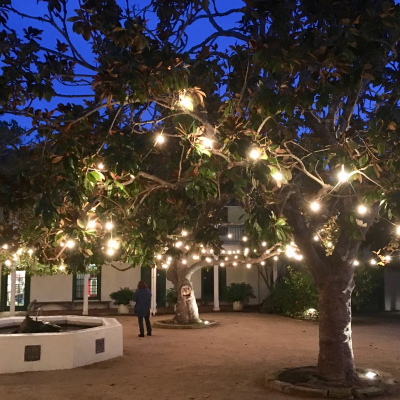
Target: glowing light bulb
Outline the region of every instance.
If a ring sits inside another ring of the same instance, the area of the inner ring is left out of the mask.
[[[207,263],[211,262],[211,259],[207,257],[205,260],[207,261],[205,262],[209,262]]]
[[[357,209],[358,213],[361,215],[365,214],[367,211],[367,207],[366,207],[363,205],[359,205]]]
[[[5,244],[1,247],[4,249],[8,249],[8,245],[6,244]]]
[[[243,236],[242,239],[244,242],[247,242],[248,239],[247,236]]]
[[[232,262],[234,263],[231,265],[236,266],[237,266],[237,263],[236,262]]]
[[[65,266],[62,264],[57,268],[61,271],[64,271],[65,270]]]
[[[275,261],[278,260],[278,256],[274,256],[273,258]]]
[[[358,260],[354,260],[353,264],[354,266],[358,266],[360,264]]]
[[[21,247],[20,250],[19,248],[17,252],[15,252],[19,255],[22,254],[23,249]]]
[[[221,253],[224,254],[227,252],[224,250],[222,250]]]
[[[389,261],[388,262],[391,260],[391,256],[387,255],[386,257],[385,255],[385,261]]]
[[[319,211],[321,207],[320,203],[316,202],[312,202],[310,205],[310,209],[314,212],[315,212]]]
[[[188,235],[188,232],[184,230],[182,230],[181,235],[185,237],[186,236]]]
[[[262,260],[261,265],[264,266],[265,264],[264,260],[263,262]]]
[[[350,175],[344,170],[344,165],[342,165],[341,170],[338,175],[338,178],[340,182],[344,182],[347,181]]]
[[[254,148],[250,151],[249,155],[251,159],[256,160],[260,158],[261,153],[260,149],[256,148]]]
[[[133,179],[136,177],[132,174],[130,174],[130,178]]]
[[[159,253],[156,257],[159,261],[162,257]]]
[[[204,148],[208,148],[212,149],[213,145],[213,141],[210,139],[206,137],[202,137],[198,138],[202,141],[202,147]]]
[[[167,269],[168,267],[168,265],[166,264],[162,264],[162,268]]]
[[[264,242],[262,242],[262,246],[265,247],[267,246],[267,244],[264,240]]]
[[[247,266],[246,264],[247,268],[251,268],[251,264],[247,264]]]
[[[232,238],[232,234],[229,233],[227,236],[230,240]]]
[[[397,234],[400,235],[400,226],[397,226],[396,231]]]
[[[238,256],[236,255],[235,254],[234,259],[238,259]]]
[[[28,252],[30,255],[33,254],[33,250],[31,249],[29,249]]]
[[[7,266],[11,266],[11,261],[10,260],[6,260],[4,264]]]
[[[231,255],[232,253],[232,251],[228,251],[228,254]]]
[[[182,96],[179,102],[181,107],[189,110],[192,111],[194,107],[193,108],[193,103],[189,96]]]
[[[302,260],[303,259],[303,255],[299,254],[296,254],[295,257],[295,259],[300,260]]]
[[[112,239],[108,241],[108,247],[111,248],[117,249],[118,247],[118,242],[115,240]]]
[[[186,250],[189,250],[190,248],[187,244],[185,247]]]
[[[283,180],[283,176],[281,172],[277,172],[271,176],[277,181],[281,181]]]
[[[204,321],[204,324],[208,325],[209,323],[209,321]]]
[[[75,242],[73,240],[69,240],[66,242],[66,246],[69,248],[73,248],[75,246]]]
[[[369,371],[365,374],[366,377],[370,379],[374,379],[377,375],[375,372]]]
[[[317,235],[316,235],[313,237],[314,241],[318,241],[319,240],[319,236]]]
[[[167,260],[170,261],[172,260],[172,257],[169,256]]]
[[[225,261],[228,261],[229,258],[227,257],[225,257]]]
[[[215,252],[213,251],[215,250],[211,249],[208,251],[212,254]]]
[[[222,267],[225,265],[222,261],[220,264],[221,268]]]
[[[204,254],[205,252],[206,254],[206,250],[204,249],[202,249],[201,252],[202,253]]]
[[[87,225],[87,228],[91,229],[95,228],[96,224],[96,222],[94,221],[89,221]]]
[[[187,262],[184,258],[184,260],[182,260],[182,264],[187,264]]]
[[[177,241],[179,242],[176,242],[175,246],[179,248],[180,247],[181,247],[183,243],[181,241]]]
[[[104,164],[103,163],[99,163],[98,165],[98,169],[102,170],[103,168],[104,170]]]
[[[107,254],[110,256],[111,256],[115,254],[115,250],[112,248],[110,248],[107,250]]]
[[[165,141],[165,137],[161,134],[157,136],[156,140],[156,144],[163,144]]]
[[[112,230],[113,228],[113,223],[111,222],[107,222],[105,226],[107,230]]]
[[[332,242],[328,242],[327,245],[327,247],[331,248],[333,246]]]
[[[377,263],[375,259],[371,259],[370,262],[371,265],[376,265]]]

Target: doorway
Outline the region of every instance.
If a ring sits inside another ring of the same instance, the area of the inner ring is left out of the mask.
[[[165,301],[166,289],[166,269],[157,269],[156,290],[156,301],[157,307],[165,307],[166,303]],[[153,268],[147,267],[141,267],[141,280],[145,282],[147,286],[151,289],[151,269]]]
[[[201,276],[202,290],[201,297],[202,301],[206,304],[214,300],[214,265],[213,267],[205,268],[201,269]],[[222,300],[223,298],[226,286],[226,268],[219,267],[219,299]]]
[[[16,271],[16,286],[15,303],[15,307],[16,311],[26,311],[28,306],[30,302],[30,289],[31,277],[24,271]],[[1,311],[10,311],[11,285],[11,275],[9,274],[7,275],[2,275],[1,280],[1,296],[0,307]]]

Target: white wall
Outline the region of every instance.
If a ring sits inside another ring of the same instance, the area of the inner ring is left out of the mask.
[[[73,275],[58,274],[51,276],[31,276],[31,284],[30,299],[31,301],[35,299],[39,302],[66,301],[71,301],[73,293]]]
[[[245,214],[245,212],[242,207],[236,206],[229,206],[228,208],[227,206],[228,214],[228,223],[239,224],[241,224],[245,222],[246,218],[247,217],[239,218]]]
[[[111,266],[103,265],[101,272],[101,301],[112,301],[109,297],[110,293],[118,290],[121,288],[128,287],[133,290],[137,288],[137,285],[140,280],[141,276],[141,268],[137,267],[131,268],[125,271],[119,271],[112,267]],[[119,263],[115,263],[117,267],[123,269],[129,267],[129,264]]]
[[[384,273],[385,302],[385,311],[400,311],[400,271],[390,270],[385,270]]]

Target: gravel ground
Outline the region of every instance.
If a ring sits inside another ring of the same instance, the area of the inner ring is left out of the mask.
[[[254,313],[214,313],[202,315],[203,319],[216,319],[221,323],[220,327],[198,330],[169,330],[155,329],[152,337],[138,338],[137,319],[131,316],[118,317],[124,328],[124,357],[71,370],[0,375],[0,400],[123,400],[127,399],[188,400],[212,399],[219,400],[273,400],[290,399],[286,395],[269,391],[263,385],[264,373],[268,370],[290,367],[312,365],[316,363],[318,339],[318,327],[316,323]],[[392,373],[396,379],[400,379],[400,315],[357,318],[353,331],[354,350],[358,366],[383,370]],[[400,393],[389,398],[400,398]],[[165,319],[165,316],[152,319]]]

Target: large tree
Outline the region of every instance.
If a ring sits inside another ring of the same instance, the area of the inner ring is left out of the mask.
[[[202,246],[212,250],[215,258],[228,258],[227,265],[237,262],[222,252],[216,224],[221,221],[221,210],[235,197],[249,214],[245,224],[250,252],[245,249],[242,262],[256,264],[278,253],[279,245],[289,254],[304,258],[318,287],[320,320],[318,372],[323,379],[352,382],[357,379],[353,360],[350,304],[357,251],[371,225],[381,216],[390,220],[394,230],[388,253],[398,248],[395,223],[400,211],[396,195],[400,182],[398,52],[400,33],[400,8],[392,1],[246,1],[241,8],[219,11],[215,1],[153,1],[143,10],[128,6],[120,7],[115,0],[81,0],[79,9],[70,11],[67,0],[46,0],[47,13],[30,17],[7,0],[0,0],[2,75],[0,79],[0,106],[3,113],[30,118],[41,139],[39,145],[18,147],[27,161],[25,171],[5,175],[0,205],[8,209],[9,239],[38,247],[40,265],[63,261],[71,271],[105,261],[115,254],[134,265],[169,263],[168,276],[177,287],[179,295],[177,319],[184,323],[199,320],[190,275],[198,268],[211,263],[211,257],[189,265],[185,257],[198,253]],[[8,26],[12,18],[29,18],[33,24],[21,34]],[[193,29],[207,21],[213,28],[209,36],[194,43]],[[41,38],[53,28],[56,44],[46,46]],[[70,98],[70,102],[44,107],[42,98],[53,104],[58,97]],[[149,28],[147,18],[157,19],[156,29]],[[224,19],[240,21],[227,29]],[[117,233],[118,243],[103,244]],[[102,228],[112,219],[116,229]],[[74,239],[74,250],[62,245]]]

